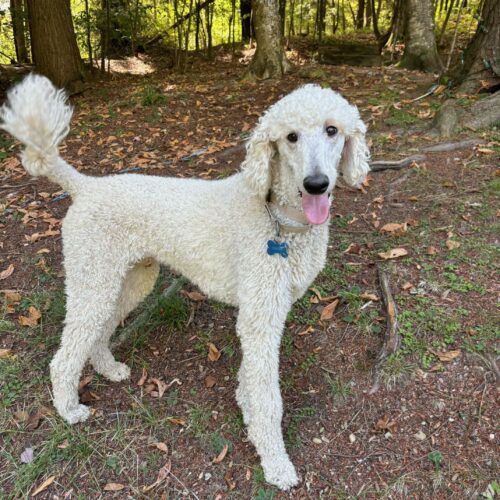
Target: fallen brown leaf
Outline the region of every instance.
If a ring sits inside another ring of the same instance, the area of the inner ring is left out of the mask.
[[[404,223],[388,223],[381,227],[380,230],[381,232],[385,232],[393,234],[400,234],[406,232],[407,232],[407,224],[406,222]]]
[[[157,442],[149,444],[151,447],[155,447],[159,450],[165,453],[168,453],[168,446],[163,442]]]
[[[83,378],[80,382],[78,387],[78,391],[81,392],[85,387],[91,383],[93,379],[93,375],[87,375],[87,376]]]
[[[223,461],[228,451],[228,445],[226,444],[218,455],[218,456],[213,459],[212,462],[212,463],[217,464]]]
[[[172,423],[176,425],[185,426],[186,422],[184,419],[172,417],[168,417],[167,420]]]
[[[220,352],[214,344],[210,342],[209,344],[208,342],[208,360],[212,362],[216,361],[221,357],[221,353]]]
[[[359,255],[361,252],[361,247],[359,244],[355,243],[351,243],[348,247],[343,253],[346,254],[354,254]]]
[[[31,495],[33,497],[34,497],[46,489],[53,483],[56,478],[55,474],[44,481],[35,489]]]
[[[455,241],[450,239],[449,239],[446,241],[446,245],[449,250],[451,250],[456,249],[460,247],[460,242]]]
[[[206,298],[206,296],[205,295],[201,293],[196,291],[188,292],[183,290],[183,292],[182,294],[189,298],[191,300],[195,302],[200,302],[205,300]]]
[[[142,374],[138,382],[137,381],[137,386],[143,386],[146,381],[148,377],[148,373],[146,369],[144,367],[142,370]]]
[[[396,423],[394,420],[390,420],[390,418],[386,415],[385,415],[380,419],[379,419],[375,425],[375,429],[379,431],[389,431],[392,433],[394,433],[396,429]]]
[[[164,394],[167,388],[167,384],[159,379],[155,378],[152,378],[148,380],[153,383],[157,386],[158,390],[158,398],[161,398]]]
[[[414,285],[410,282],[405,282],[402,286],[402,290],[405,291],[409,290],[410,289],[414,288]]]
[[[461,351],[459,350],[443,351],[435,351],[431,349],[428,349],[431,353],[438,357],[438,359],[442,362],[449,362],[458,357],[461,355]]]
[[[314,333],[315,329],[311,325],[307,327],[306,330],[304,330],[298,333],[298,336],[304,336],[309,335],[313,333]]]
[[[372,293],[365,292],[360,295],[360,297],[361,299],[369,301],[379,301],[379,297],[376,295]]]
[[[216,384],[216,379],[212,375],[208,375],[205,379],[205,385],[207,388],[211,388],[215,386]]]
[[[236,487],[236,483],[233,478],[232,472],[229,468],[224,475],[224,479],[226,482],[230,491],[234,490]]]
[[[379,257],[386,260],[388,259],[392,259],[408,255],[408,251],[406,249],[402,248],[395,248],[384,252],[378,253]]]
[[[166,480],[171,470],[171,462],[170,460],[159,470],[158,475],[156,481],[152,484],[148,486],[143,487],[143,492],[145,493],[151,490]]]
[[[18,319],[19,324],[22,326],[27,326],[32,327],[37,325],[40,318],[41,318],[41,314],[40,311],[33,306],[30,306],[28,310],[28,316],[20,316]]]
[[[0,359],[3,359],[12,358],[12,349],[0,349]]]
[[[125,487],[126,486],[120,483],[108,483],[103,487],[104,491],[114,491],[114,492],[123,490]]]
[[[433,255],[437,254],[437,250],[434,246],[430,246],[426,248],[426,254],[429,255]]]
[[[1,272],[0,273],[0,280],[3,280],[7,278],[13,274],[14,270],[14,265],[12,264],[10,264],[6,269]]]
[[[324,307],[321,313],[320,320],[322,321],[326,321],[331,319],[338,305],[340,299],[336,299],[331,303]]]

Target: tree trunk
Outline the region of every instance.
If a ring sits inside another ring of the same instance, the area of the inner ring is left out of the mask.
[[[275,78],[281,77],[289,68],[289,63],[286,58],[282,41],[281,24],[278,0],[252,0],[252,7],[256,41],[257,45],[255,53],[250,65],[246,76],[251,77],[256,77],[260,79]]]
[[[251,38],[251,21],[252,7],[251,0],[240,0],[240,16],[241,22],[242,40],[245,42],[249,42]]]
[[[370,26],[372,23],[372,17],[373,13],[372,4],[371,0],[368,0],[366,3],[366,13],[364,23],[365,26]]]
[[[279,0],[279,9],[280,23],[280,27],[281,37],[283,37],[285,32],[285,28],[286,8],[286,0]]]
[[[438,54],[434,29],[433,8],[432,0],[405,0],[405,51],[401,62],[401,66],[410,69],[432,72],[436,72],[441,70],[442,65]]]
[[[25,15],[24,0],[10,0],[10,7],[16,54],[16,61],[21,64],[30,62],[29,61],[26,45],[25,26]]]
[[[489,88],[499,84],[500,74],[500,2],[497,0],[485,0],[476,32],[466,49],[463,55],[463,60],[453,70],[451,74],[458,83],[461,83],[460,90],[462,92],[470,93],[478,90],[482,87]]]
[[[365,4],[365,0],[358,0],[358,7],[356,19],[356,28],[361,30],[364,26],[364,18]]]
[[[47,76],[57,85],[71,88],[84,79],[84,69],[77,44],[71,15],[70,0],[27,0],[33,61],[36,67],[37,71]]]

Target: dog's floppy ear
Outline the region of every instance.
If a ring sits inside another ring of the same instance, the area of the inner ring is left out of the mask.
[[[268,131],[264,124],[259,123],[253,132],[246,146],[246,157],[242,164],[242,172],[245,179],[252,190],[260,197],[265,198],[267,195],[271,185],[271,160],[275,152],[275,150],[270,140]]]
[[[353,133],[346,137],[346,141],[343,149],[340,167],[344,180],[350,185],[356,187],[362,183],[370,169],[368,162],[369,160],[369,150],[365,138],[367,128],[363,121],[358,118]]]

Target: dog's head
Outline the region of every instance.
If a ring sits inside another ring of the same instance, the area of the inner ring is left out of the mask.
[[[307,85],[296,90],[275,103],[260,119],[247,144],[247,154],[243,164],[243,175],[256,195],[265,199],[271,190],[285,203],[302,207],[309,222],[313,224],[323,224],[328,218],[331,193],[335,185],[339,170],[348,185],[358,186],[364,179],[369,170],[368,160],[369,154],[365,139],[366,128],[356,108],[334,91],[314,85]]]

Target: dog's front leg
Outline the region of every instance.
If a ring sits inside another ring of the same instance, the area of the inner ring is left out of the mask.
[[[290,294],[282,288],[278,291],[274,288],[269,287],[266,293],[254,293],[241,303],[237,323],[237,332],[241,342],[243,358],[238,376],[239,382],[237,393],[237,399],[243,413],[244,420],[248,427],[248,434],[260,457],[266,480],[282,489],[286,490],[298,484],[298,476],[286,452],[281,427],[283,408],[279,385],[279,352],[282,333],[287,314],[291,306]]]

